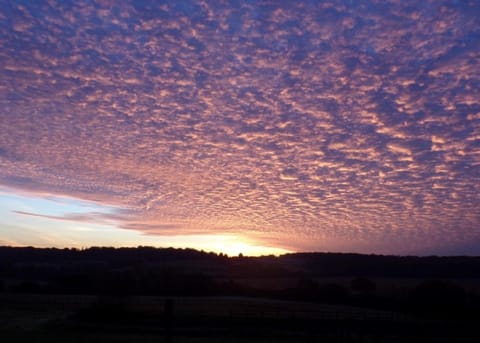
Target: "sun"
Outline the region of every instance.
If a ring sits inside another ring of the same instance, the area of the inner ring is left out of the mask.
[[[247,256],[279,255],[291,252],[291,251],[282,248],[265,245],[250,238],[235,234],[198,234],[194,235],[186,235],[162,236],[157,238],[159,244],[163,246],[167,245],[176,248],[191,248],[208,252],[222,253],[231,256],[237,256],[240,254]]]
[[[272,247],[260,245],[238,237],[224,236],[219,238],[217,242],[213,242],[212,247],[213,251],[220,253],[224,253],[229,256],[237,256],[241,254],[245,256],[277,255],[287,253],[290,251],[280,248]]]

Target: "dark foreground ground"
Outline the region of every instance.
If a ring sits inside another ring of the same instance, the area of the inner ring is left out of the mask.
[[[144,247],[135,248],[45,249],[0,247],[0,342],[221,342],[390,342],[480,342],[480,257],[411,257],[322,253],[306,253],[258,257],[232,257],[186,249],[159,249]]]
[[[253,298],[227,297],[204,297],[108,296],[1,294],[0,299],[0,342],[207,342],[438,342],[478,342],[480,338],[478,320],[423,319],[399,313],[347,306]]]

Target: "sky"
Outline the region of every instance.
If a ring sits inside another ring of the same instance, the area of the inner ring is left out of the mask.
[[[129,246],[188,247],[231,254],[276,254],[292,251],[317,251],[431,255],[479,255],[480,247],[480,0],[430,0],[220,1],[154,1],[142,0],[0,1],[0,245],[54,247]]]

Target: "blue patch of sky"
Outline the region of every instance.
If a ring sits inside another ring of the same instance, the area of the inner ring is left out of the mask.
[[[50,196],[43,197],[27,196],[15,194],[10,194],[4,190],[0,189],[0,211],[6,213],[3,211],[20,211],[29,212],[42,215],[51,216],[62,216],[68,214],[82,214],[94,212],[107,213],[113,213],[116,209],[115,207],[100,205],[95,203],[76,199]]]

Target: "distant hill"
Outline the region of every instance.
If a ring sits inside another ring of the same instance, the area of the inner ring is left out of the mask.
[[[279,256],[245,257],[228,257],[222,254],[208,253],[191,249],[157,248],[148,247],[126,248],[94,247],[82,250],[74,249],[19,247],[0,247],[0,274],[23,270],[53,272],[58,270],[71,271],[80,270],[85,271],[116,270],[175,267],[185,271],[194,271],[211,274],[230,276],[291,276],[306,275],[319,277],[334,276],[349,276],[362,275],[376,277],[452,278],[480,278],[480,257],[462,256],[448,257],[428,256],[430,257],[369,255],[345,253],[292,253]]]
[[[111,248],[95,247],[83,250],[71,249],[43,249],[28,247],[0,247],[0,293],[122,295],[199,296],[241,296],[353,305],[403,311],[433,311],[437,313],[459,313],[470,316],[480,304],[480,257],[441,257],[389,256],[335,253],[295,253],[278,256],[248,257],[228,257],[222,254],[209,253],[188,249],[139,247],[135,248]]]

